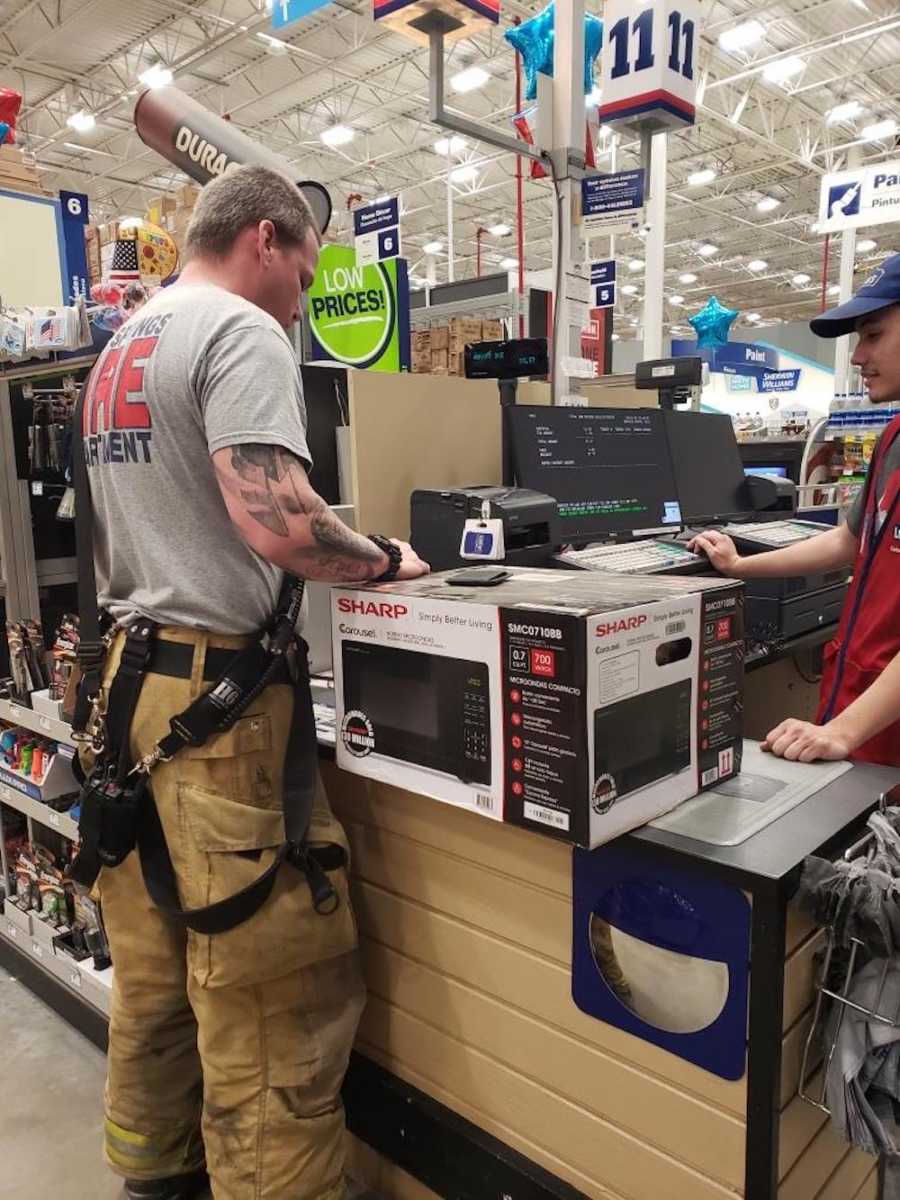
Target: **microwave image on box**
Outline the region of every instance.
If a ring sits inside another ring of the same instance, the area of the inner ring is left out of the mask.
[[[691,760],[691,718],[692,680],[685,679],[640,695],[617,701],[594,711],[594,785],[592,803],[595,812],[602,814],[621,798],[689,768]]]
[[[456,777],[466,783],[490,785],[492,771],[489,690],[489,671],[486,663],[346,640],[341,645],[345,720],[358,713],[368,727],[371,743],[368,752]]]

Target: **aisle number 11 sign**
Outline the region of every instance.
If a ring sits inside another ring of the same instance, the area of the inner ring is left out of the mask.
[[[665,0],[640,6],[632,0],[606,0],[603,15],[608,32],[601,55],[602,77],[602,98],[598,111],[600,124],[646,126],[652,128],[679,127],[694,124],[697,81],[700,22],[700,0]]]

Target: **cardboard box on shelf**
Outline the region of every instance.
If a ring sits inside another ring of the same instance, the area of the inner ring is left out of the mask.
[[[431,364],[432,368],[437,368],[447,370],[448,366],[448,352],[446,349],[438,350],[432,349],[431,354]]]
[[[728,580],[618,576],[509,567],[509,578],[497,586],[452,587],[449,572],[410,582],[332,591],[338,767],[584,847],[594,847],[659,816],[739,771],[742,750],[743,642],[743,585]]]
[[[446,367],[434,367],[433,365],[428,373],[432,375],[441,376],[446,376],[450,373]]]
[[[449,349],[459,352],[463,350],[465,345],[477,342],[482,340],[482,331],[483,323],[481,319],[461,317],[451,319],[449,323],[449,338],[450,342]]]
[[[411,349],[413,355],[425,353],[430,353],[432,347],[431,330],[414,330],[411,335]]]
[[[177,208],[191,210],[195,205],[200,194],[201,188],[195,184],[190,184],[182,187],[176,192],[174,197]]]
[[[482,323],[482,333],[481,340],[486,341],[495,341],[504,339],[504,330],[502,321],[494,319],[485,319]]]
[[[449,331],[447,326],[433,326],[430,330],[430,344],[432,350],[449,349]]]
[[[430,373],[432,365],[430,352],[422,354],[418,354],[413,353],[411,361],[412,369],[414,373],[426,374]]]
[[[464,376],[465,370],[464,353],[460,352],[450,351],[448,357],[448,368],[449,374],[456,376]]]

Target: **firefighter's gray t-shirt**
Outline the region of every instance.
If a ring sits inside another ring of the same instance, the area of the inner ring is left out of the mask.
[[[241,538],[228,515],[210,456],[215,451],[238,444],[259,443],[283,446],[309,464],[302,382],[293,347],[276,320],[247,300],[214,285],[177,284],[161,291],[113,336],[93,369],[84,404],[85,449],[95,514],[95,553],[100,604],[125,625],[142,615],[162,624],[189,626],[221,633],[249,633],[264,625],[277,606],[283,572],[254,553]]]

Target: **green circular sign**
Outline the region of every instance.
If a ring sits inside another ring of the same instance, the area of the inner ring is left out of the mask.
[[[333,360],[364,368],[373,366],[394,344],[397,321],[397,302],[394,285],[389,272],[383,264],[358,266],[354,249],[338,246],[324,246],[321,251],[316,277],[308,295],[308,309],[311,331],[323,353]]]

